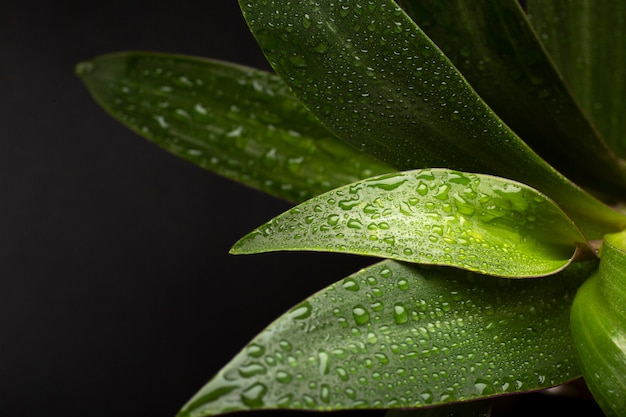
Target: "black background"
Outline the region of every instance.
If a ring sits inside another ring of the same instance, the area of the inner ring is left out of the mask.
[[[260,330],[301,299],[369,263],[366,259],[337,255],[285,253],[235,257],[226,252],[240,236],[288,208],[287,204],[217,176],[174,157],[130,132],[99,109],[73,72],[76,63],[99,54],[121,50],[146,50],[212,57],[265,69],[269,68],[241,17],[237,2],[231,1],[39,1],[3,2],[0,11],[0,416],[174,416],[180,406]]]

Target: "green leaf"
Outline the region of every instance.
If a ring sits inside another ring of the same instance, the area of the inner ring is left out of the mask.
[[[574,294],[581,281],[595,268],[596,262],[575,264],[553,277],[535,280],[504,280],[450,268],[415,266],[387,260],[365,269],[323,290],[291,309],[255,338],[183,407],[179,417],[197,417],[250,409],[272,409],[331,410],[361,408],[399,408],[428,406],[540,389],[565,382],[579,375],[569,330],[569,311]]]
[[[531,21],[576,97],[607,141],[622,158],[626,157],[626,104],[624,100],[626,96],[626,82],[624,70],[626,66],[626,2],[607,0],[545,1],[528,0],[527,5]]]
[[[621,233],[607,236],[603,244],[599,269],[581,287],[575,297],[571,313],[571,323],[573,337],[585,380],[594,397],[607,416],[626,416],[626,231]]]
[[[360,254],[425,264],[443,264],[494,275],[510,277],[544,276],[554,273],[567,266],[577,252],[577,247],[585,248],[585,239],[573,223],[556,205],[543,195],[521,183],[480,174],[469,174],[442,169],[432,169],[390,174],[361,181],[336,189],[307,201],[275,218],[238,241],[230,251],[237,254],[287,250],[312,250]]]
[[[589,121],[573,98],[531,27],[523,11],[516,0],[491,0],[487,1],[457,0],[442,2],[430,0],[403,0],[399,2],[418,25],[443,51],[485,101],[514,132],[555,168],[579,185],[620,196],[626,192],[626,172],[623,165]],[[542,4],[555,4],[543,0]]]
[[[608,208],[566,179],[538,156],[508,128],[482,100],[445,56],[400,8],[393,0],[376,1],[342,0],[334,2],[303,1],[287,2],[276,0],[239,0],[244,16],[272,66],[290,87],[293,93],[336,135],[401,170],[434,167],[444,167],[469,172],[479,172],[514,179],[527,184],[547,194],[571,216],[589,239],[600,239],[604,234],[626,228],[626,217]]]
[[[491,409],[492,401],[488,400],[478,400],[480,401],[463,402],[443,405],[443,406],[409,410],[391,410],[386,413],[384,417],[488,417]]]
[[[391,167],[355,150],[336,138],[316,121],[300,103],[296,101],[279,78],[266,72],[220,62],[188,57],[138,52],[127,52],[97,57],[93,61],[80,64],[76,69],[94,97],[111,115],[138,133],[174,154],[212,171],[279,197],[292,201],[301,201],[341,185],[373,175],[393,171]]]

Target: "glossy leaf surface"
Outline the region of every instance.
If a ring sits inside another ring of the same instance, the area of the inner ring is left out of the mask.
[[[339,188],[309,200],[279,216],[247,235],[233,246],[231,253],[254,253],[281,250],[311,250],[350,253],[387,258],[423,264],[443,264],[494,275],[512,277],[541,276],[551,274],[567,266],[577,251],[577,245],[585,246],[585,239],[569,218],[545,196],[520,183],[480,174],[469,174],[441,169],[411,171],[374,177]]]
[[[272,66],[291,88],[294,94],[336,135],[401,170],[432,167],[444,167],[469,172],[480,172],[518,180],[543,192],[558,203],[577,223],[589,239],[597,239],[626,225],[626,218],[606,207],[566,179],[540,158],[506,126],[482,100],[440,50],[392,0],[373,1],[339,0],[335,2],[260,0],[239,0],[244,16]]]
[[[444,2],[429,0],[403,0],[399,2],[418,25],[443,51],[490,107],[511,127],[513,131],[549,163],[578,184],[619,195],[625,192],[626,177],[623,165],[600,136],[576,103],[534,32],[517,0],[452,0]]]
[[[535,280],[505,280],[449,268],[415,266],[387,260],[363,270],[321,291],[295,307],[273,323],[249,344],[183,407],[180,417],[198,417],[240,410],[285,408],[307,410],[419,407],[539,389],[562,383],[579,375],[569,329],[569,312],[574,292],[596,263],[577,263],[553,277]]]
[[[598,271],[585,282],[576,295],[572,308],[571,318],[572,332],[585,380],[594,397],[607,416],[626,416],[626,231],[619,234],[607,236],[602,247],[602,254]]]
[[[550,1],[528,0],[528,10],[533,24],[566,80],[580,102],[605,138],[622,158],[626,157],[626,104],[624,100],[626,96],[626,80],[624,68],[626,68],[626,3],[622,1],[600,0]]]
[[[81,63],[77,70],[95,98],[111,115],[138,133],[175,154],[200,166],[273,195],[292,201],[301,201],[341,185],[376,174],[393,171],[394,169],[348,146],[322,127],[290,93],[278,77],[262,71],[220,62],[180,56],[133,52],[101,56],[90,62]]]

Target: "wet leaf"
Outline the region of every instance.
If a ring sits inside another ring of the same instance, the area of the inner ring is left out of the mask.
[[[313,198],[284,213],[247,235],[234,245],[231,252],[237,254],[287,250],[310,250],[349,253],[387,258],[423,264],[443,264],[494,275],[510,277],[542,276],[557,272],[569,264],[577,251],[577,246],[586,247],[585,239],[572,222],[557,206],[543,195],[521,183],[481,174],[470,174],[442,169],[433,169],[383,175],[354,183]]]
[[[399,2],[418,25],[443,51],[485,101],[512,130],[551,165],[578,184],[620,196],[626,192],[626,170],[580,109],[546,52],[516,0],[491,0],[487,1],[455,0],[443,2],[428,0],[403,0]],[[542,1],[543,5],[555,3]]]
[[[491,409],[491,400],[479,400],[477,401],[464,402],[442,405],[442,406],[419,409],[407,410],[391,410],[386,413],[384,417],[488,417]]]
[[[348,146],[322,127],[290,93],[279,78],[266,72],[226,63],[188,57],[140,52],[130,52],[101,56],[79,65],[77,70],[95,98],[111,115],[138,133],[174,154],[212,171],[284,199],[298,202],[341,185],[376,174],[393,171],[394,169]]]
[[[622,158],[626,157],[626,140],[624,134],[626,130],[626,105],[624,101],[626,94],[626,80],[624,76],[626,65],[626,2],[606,0],[543,1],[527,0],[527,6],[531,21],[576,97],[607,141]]]
[[[294,307],[255,338],[183,407],[179,417],[199,417],[240,410],[265,409],[333,410],[359,408],[392,408],[421,407],[539,389],[562,383],[579,375],[569,330],[569,311],[576,289],[595,266],[596,262],[575,264],[553,277],[535,280],[505,280],[449,268],[416,266],[387,260],[365,269],[325,289]]]
[[[626,228],[626,218],[605,206],[565,178],[532,151],[482,100],[441,51],[392,0],[371,1],[343,0],[335,2],[261,0],[239,0],[244,16],[272,66],[290,87],[292,91],[319,120],[340,138],[401,170],[434,167],[445,167],[462,171],[491,174],[520,181],[547,194],[574,219],[588,239],[599,239],[604,234]]]
[[[595,399],[607,416],[624,416],[626,411],[626,231],[621,233],[607,236],[603,245],[599,268],[581,287],[575,297],[571,313],[571,321],[573,337],[585,380]]]

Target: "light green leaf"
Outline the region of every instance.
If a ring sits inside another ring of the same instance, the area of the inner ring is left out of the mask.
[[[571,323],[573,337],[585,380],[595,399],[607,416],[626,416],[626,231],[607,236],[603,244],[599,268],[581,287],[575,297],[571,313]]]
[[[452,0],[444,2],[429,0],[402,0],[398,1],[418,25],[438,45],[490,107],[511,127],[514,132],[549,163],[577,184],[619,196],[626,194],[626,172],[623,165],[579,108],[528,22],[517,0]],[[543,0],[542,4],[555,4]]]
[[[626,61],[626,2],[609,0],[562,0],[556,1],[528,0],[527,5],[531,21],[576,97],[607,141],[622,158],[626,157],[626,101],[626,79],[625,75]]]
[[[573,223],[556,205],[543,195],[521,183],[480,174],[469,174],[442,169],[432,169],[390,174],[361,181],[336,189],[307,201],[275,218],[244,237],[233,246],[231,252],[237,254],[287,250],[310,250],[349,253],[387,258],[423,264],[443,264],[494,275],[509,277],[543,276],[557,272],[569,264],[577,252],[577,247],[585,248],[585,239]]]
[[[488,417],[492,406],[492,401],[488,400],[479,400],[477,401],[463,402],[443,405],[443,406],[425,408],[408,410],[391,410],[386,413],[384,417]]]
[[[373,175],[394,171],[391,167],[346,145],[321,126],[289,92],[283,82],[275,75],[245,67],[220,62],[188,57],[140,52],[129,52],[102,56],[80,64],[77,71],[96,100],[114,117],[138,133],[174,154],[212,171],[284,199],[299,202],[333,188]]]
[[[553,277],[535,280],[505,280],[449,268],[415,266],[387,260],[365,269],[323,290],[291,309],[255,338],[182,408],[179,417],[197,417],[250,409],[270,409],[331,410],[361,408],[399,408],[428,406],[545,388],[568,381],[579,375],[569,329],[569,311],[576,289],[595,266],[596,262],[575,264]]]
[[[577,223],[588,239],[600,239],[604,234],[626,228],[626,217],[608,208],[569,181],[539,157],[504,124],[476,93],[446,57],[399,7],[394,1],[339,0],[335,2],[304,1],[288,2],[277,0],[239,0],[244,16],[272,66],[290,87],[293,93],[336,135],[401,170],[434,167],[444,167],[469,172],[480,172],[518,180],[543,192],[559,204]]]

